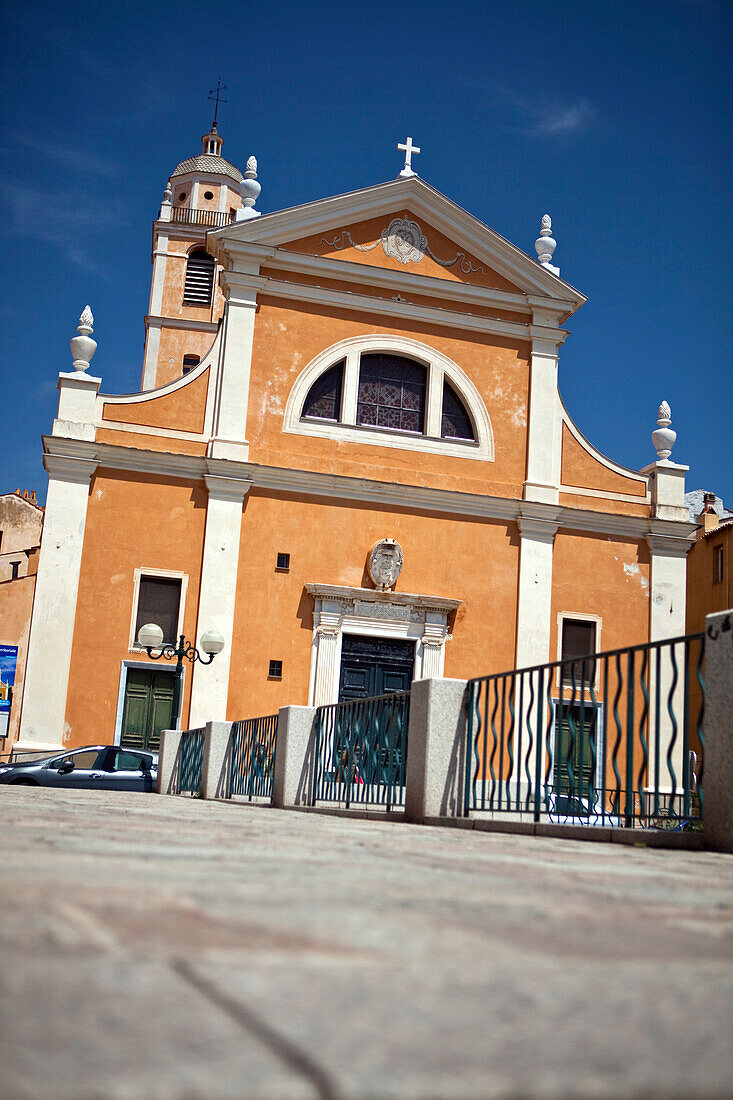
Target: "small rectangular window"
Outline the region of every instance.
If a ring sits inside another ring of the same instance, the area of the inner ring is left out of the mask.
[[[724,576],[724,549],[722,543],[713,547],[713,583],[722,583]]]
[[[200,363],[200,357],[197,355],[184,355],[182,365],[182,374],[185,375],[195,368]]]
[[[269,660],[269,668],[268,677],[272,679],[282,679],[283,662],[280,660]]]
[[[11,567],[11,579],[17,579],[19,576],[20,561],[14,561],[10,563]]]
[[[290,553],[279,552],[277,555],[277,562],[276,569],[279,571],[289,571],[290,565]]]
[[[181,593],[181,579],[143,576],[140,579],[138,605],[135,630],[135,640],[137,638],[140,627],[148,623],[154,623],[162,629],[165,644],[176,643]]]
[[[563,662],[573,662],[562,665],[562,683],[571,685],[574,678],[577,688],[583,684],[588,685],[594,677],[594,660],[577,660],[595,652],[596,646],[596,623],[592,621],[564,619],[562,625],[562,637],[561,658]]]

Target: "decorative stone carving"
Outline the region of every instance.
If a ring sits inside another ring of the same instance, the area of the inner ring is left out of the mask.
[[[652,432],[652,441],[657,452],[659,462],[669,460],[672,448],[676,440],[676,432],[670,427],[671,421],[671,408],[665,399],[661,404],[658,410],[658,428]]]
[[[402,570],[403,562],[403,552],[400,544],[393,539],[387,539],[379,540],[370,551],[367,566],[370,577],[376,588],[387,589],[394,587]]]
[[[417,263],[421,261],[427,249],[427,239],[422,233],[421,228],[417,222],[402,218],[394,218],[381,234],[383,250],[387,257],[394,258],[405,264],[412,262]]]
[[[409,607],[404,605],[396,605],[363,601],[355,601],[353,610],[353,614],[358,617],[370,619],[409,622],[411,617]]]
[[[538,256],[538,263],[554,274],[559,275],[560,267],[555,267],[551,263],[557,242],[553,239],[552,234],[551,219],[548,213],[542,217],[540,235],[535,242],[535,246]]]
[[[93,313],[87,304],[80,316],[77,330],[80,335],[73,338],[70,342],[74,370],[81,372],[87,371],[98,344],[90,337],[93,331]]]
[[[442,259],[433,252],[420,226],[416,221],[404,218],[394,218],[385,229],[381,230],[380,239],[369,245],[360,244],[354,241],[349,230],[343,230],[331,239],[322,236],[321,243],[329,247],[341,250],[350,246],[361,252],[367,253],[372,251],[381,243],[384,252],[387,257],[396,259],[405,264],[412,262],[419,263],[426,253],[440,266],[450,268],[459,263],[461,272],[466,275],[478,272],[486,274],[483,265],[474,265],[462,251],[458,251],[452,259]],[[396,300],[405,300],[398,295]]]

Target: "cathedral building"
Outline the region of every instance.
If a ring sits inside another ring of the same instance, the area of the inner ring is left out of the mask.
[[[180,163],[171,177],[153,231],[153,271],[140,392],[119,396],[103,392],[91,368],[93,317],[86,308],[72,343],[73,369],[59,374],[59,413],[43,443],[49,486],[25,681],[20,747],[59,747],[106,741],[155,747],[160,728],[268,714],[287,704],[318,704],[404,688],[414,679],[481,675],[685,633],[685,557],[693,530],[684,501],[684,467],[672,462],[669,408],[660,407],[656,460],[637,472],[604,457],[576,428],[558,393],[558,362],[569,318],[586,300],[553,266],[555,242],[545,215],[533,259],[418,177],[411,160],[419,152],[408,138],[403,169],[389,182],[259,216],[256,160],[241,171],[222,157],[222,140],[215,127],[203,139],[203,152]],[[225,645],[212,663],[185,664],[179,715],[175,715],[172,663],[150,658],[137,641],[141,625],[156,622],[168,642],[218,631]]]

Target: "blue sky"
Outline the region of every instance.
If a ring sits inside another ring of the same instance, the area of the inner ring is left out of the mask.
[[[414,165],[424,179],[531,255],[543,212],[552,214],[560,272],[590,300],[568,324],[572,333],[560,353],[560,390],[573,419],[593,443],[612,458],[635,469],[655,459],[650,437],[660,400],[669,400],[678,437],[672,458],[691,467],[686,487],[713,489],[733,507],[730,431],[733,379],[727,323],[730,316],[731,152],[731,3],[700,0],[609,2],[477,0],[340,3],[246,2],[111,5],[30,1],[7,8],[4,30],[3,226],[2,360],[3,372],[1,491],[34,487],[45,497],[40,438],[55,417],[57,373],[72,366],[68,345],[83,305],[91,303],[99,347],[93,365],[106,393],[138,390],[150,280],[151,227],[169,174],[181,159],[197,153],[212,116],[207,94],[220,74],[228,88],[219,115],[225,156],[242,166],[251,152],[258,156],[264,212],[388,180],[402,167],[396,144],[410,134],[422,150]]]

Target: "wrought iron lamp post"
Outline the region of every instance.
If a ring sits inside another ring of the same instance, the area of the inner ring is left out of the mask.
[[[182,684],[183,664],[184,658],[194,664],[197,660],[205,664],[210,664],[218,653],[224,648],[225,640],[221,634],[212,630],[206,631],[201,637],[199,643],[207,659],[181,634],[176,647],[171,643],[163,644],[164,635],[162,630],[157,624],[149,623],[142,626],[138,633],[138,642],[152,660],[164,659],[169,660],[176,658],[173,703],[173,717],[175,728],[178,728]],[[154,653],[153,649],[160,649],[159,653]]]

